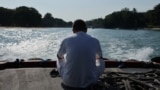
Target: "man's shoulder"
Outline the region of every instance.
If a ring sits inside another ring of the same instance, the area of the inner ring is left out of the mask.
[[[63,41],[67,41],[72,39],[76,37],[75,35],[71,35],[73,36],[69,36],[63,39]]]
[[[97,42],[99,42],[99,40],[97,38],[90,36],[90,38]]]
[[[73,35],[66,37],[65,40],[71,39],[76,37],[76,35]]]
[[[69,36],[64,39],[63,41],[66,41],[71,40],[77,38],[84,37],[94,41],[98,42],[100,41],[96,38],[91,36],[92,35],[84,34],[86,36],[78,36],[75,34],[70,36]]]

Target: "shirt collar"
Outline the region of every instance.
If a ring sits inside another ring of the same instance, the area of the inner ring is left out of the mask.
[[[86,33],[82,31],[78,31],[80,32],[75,33],[79,35],[80,34],[86,34]]]

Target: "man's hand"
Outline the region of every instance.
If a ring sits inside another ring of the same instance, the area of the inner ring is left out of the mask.
[[[58,61],[59,60],[63,60],[64,58],[65,57],[61,57],[57,54]]]
[[[108,60],[110,59],[101,57],[100,59],[104,60]]]

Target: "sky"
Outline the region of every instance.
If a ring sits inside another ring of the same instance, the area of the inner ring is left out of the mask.
[[[0,7],[2,7],[11,9],[15,9],[16,7],[23,6],[32,7],[39,11],[39,12],[42,16],[42,17],[47,13],[51,13],[54,18],[60,18],[66,21],[73,21],[77,19],[82,19],[86,21],[98,18],[105,18],[106,15],[110,14],[115,11],[119,11],[126,7],[130,9],[131,10],[134,8],[136,8],[138,12],[145,12],[152,9],[157,5],[160,4],[160,0],[0,0]]]

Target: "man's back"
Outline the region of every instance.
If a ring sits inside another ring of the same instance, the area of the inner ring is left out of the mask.
[[[75,35],[67,38],[62,41],[60,48],[57,54],[58,59],[58,63],[57,67],[60,74],[62,78],[63,82],[64,85],[77,88],[85,88],[92,84],[95,84],[97,81],[99,76],[103,73],[104,67],[104,61],[99,59],[103,56],[102,55],[102,53],[99,41],[97,39],[93,38],[87,34],[86,35],[87,29],[85,22],[82,20],[76,20],[73,25],[73,33],[75,33]],[[100,64],[98,65],[100,66],[96,66],[96,58],[97,58]],[[66,53],[66,62],[64,56]]]
[[[100,52],[99,44],[97,39],[93,38],[85,33],[83,32],[79,32],[74,36],[70,37],[64,40],[64,44],[66,48],[66,60],[67,60],[65,68],[64,73],[63,79],[65,84],[71,86],[71,85],[79,87],[78,86],[84,87],[94,82],[96,83],[97,77],[95,73],[96,67],[95,63],[96,57],[97,52]]]

